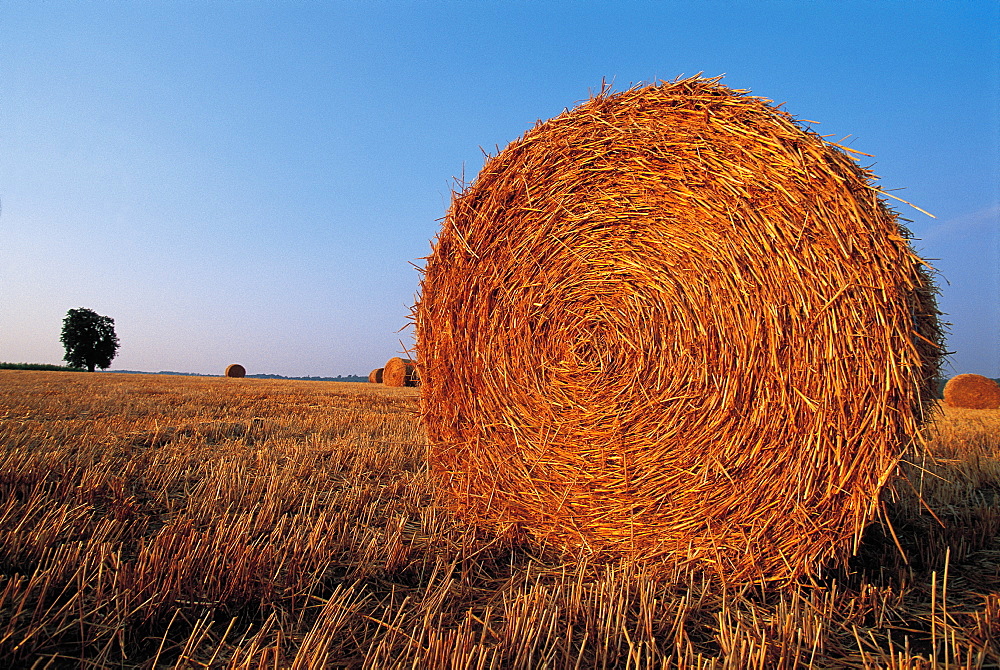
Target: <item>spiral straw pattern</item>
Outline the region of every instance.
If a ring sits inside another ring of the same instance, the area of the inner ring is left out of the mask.
[[[389,387],[417,386],[419,382],[419,378],[416,369],[416,362],[409,359],[403,359],[399,357],[393,357],[388,360],[383,369],[382,376],[382,383]]]
[[[849,554],[875,511],[880,492],[916,432],[936,374],[941,340],[932,282],[893,211],[880,199],[873,176],[851,157],[763,99],[724,87],[717,79],[694,78],[597,96],[534,128],[487,161],[473,184],[456,194],[426,264],[415,316],[424,426],[432,443],[429,457],[440,503],[479,527],[522,530],[546,545],[606,558],[636,558],[716,572],[728,580],[789,580]]]

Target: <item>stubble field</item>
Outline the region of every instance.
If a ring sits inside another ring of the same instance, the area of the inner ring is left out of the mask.
[[[548,554],[513,536],[498,538],[466,527],[435,511],[426,473],[425,444],[418,417],[418,391],[362,384],[0,370],[0,665],[7,667],[168,668],[589,668],[998,667],[1000,656],[1000,411],[942,409],[893,491],[885,494],[884,523],[871,528],[853,565],[791,588],[753,585],[736,591],[686,573],[653,582],[637,565],[597,566]]]

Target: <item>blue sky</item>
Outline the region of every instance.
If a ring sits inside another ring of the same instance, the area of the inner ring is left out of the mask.
[[[61,320],[69,308],[86,307],[114,318],[122,346],[112,368],[218,373],[234,361],[254,372],[300,375],[366,374],[412,341],[404,328],[420,277],[412,265],[427,253],[448,203],[453,176],[474,177],[484,158],[534,125],[585,99],[607,79],[617,88],[701,72],[774,100],[797,117],[819,121],[816,130],[869,155],[882,187],[938,216],[935,220],[899,204],[917,238],[916,247],[944,275],[940,303],[951,325],[951,373],[974,372],[1000,378],[1000,2],[928,2],[587,2],[6,2],[0,4],[0,360],[59,363]]]

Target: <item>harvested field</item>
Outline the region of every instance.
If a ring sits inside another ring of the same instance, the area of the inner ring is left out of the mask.
[[[466,668],[791,668],[800,666],[864,668],[997,667],[1000,659],[1000,411],[947,409],[927,429],[928,449],[908,455],[909,483],[899,481],[885,497],[883,512],[893,525],[871,527],[850,567],[779,590],[758,584],[734,590],[682,571],[654,581],[633,564],[565,563],[516,540],[479,533],[433,508],[416,390],[361,384],[246,379],[236,388],[223,379],[0,370],[0,660],[5,667],[176,668]]]

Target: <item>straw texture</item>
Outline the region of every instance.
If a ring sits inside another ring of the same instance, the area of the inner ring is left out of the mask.
[[[414,386],[418,385],[419,378],[416,369],[416,362],[409,359],[403,359],[399,357],[393,357],[384,365],[382,380],[385,385],[393,387]]]
[[[384,368],[378,368],[371,371],[369,375],[368,379],[370,383],[383,383],[383,374]]]
[[[954,377],[947,382],[944,389],[944,403],[951,407],[973,409],[1000,409],[1000,386],[992,379],[976,374],[961,374]]]
[[[231,364],[226,368],[225,373],[226,377],[238,378],[242,378],[246,376],[246,370],[243,365],[237,364]]]
[[[487,162],[474,183],[455,195],[426,266],[414,315],[422,385],[422,419],[432,443],[429,458],[441,503],[476,524],[492,529],[520,528],[548,545],[610,557],[654,559],[718,572],[728,580],[790,579],[848,555],[875,510],[880,491],[915,432],[936,373],[941,341],[932,283],[895,215],[879,198],[871,175],[852,158],[761,99],[722,86],[717,79],[694,78],[612,94],[607,91],[531,130]]]

